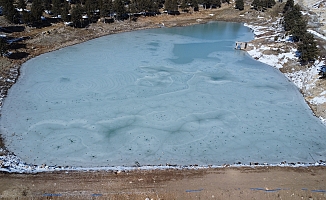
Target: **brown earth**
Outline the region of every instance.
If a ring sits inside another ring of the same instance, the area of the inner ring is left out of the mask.
[[[200,169],[139,170],[129,171],[65,171],[30,174],[0,173],[0,199],[7,199],[128,199],[253,199],[326,199],[326,167],[259,167],[231,167]],[[263,24],[267,23],[266,19],[277,17],[282,6],[278,3],[273,10],[263,13],[258,13],[249,9],[248,4],[243,12],[235,10],[232,5],[224,5],[220,9],[201,11],[197,13],[182,14],[178,16],[171,16],[163,15],[155,17],[146,17],[140,18],[135,22],[124,21],[111,24],[97,23],[83,29],[77,29],[58,24],[40,29],[27,27],[24,31],[11,33],[15,37],[28,37],[29,39],[22,41],[14,51],[14,59],[0,58],[0,80],[1,94],[4,95],[14,82],[18,75],[18,68],[25,61],[37,55],[105,35],[134,30],[159,27],[163,22],[165,27],[182,26],[215,20]],[[268,41],[262,40],[253,41],[253,45],[259,45]],[[0,26],[9,26],[3,19],[0,19]],[[298,68],[302,67],[294,63],[290,64]],[[0,146],[4,147],[3,142],[0,137]],[[267,18],[258,18],[258,14]],[[290,69],[285,66],[285,70]]]
[[[250,199],[264,200],[273,199],[302,199],[309,200],[326,199],[326,167],[311,167],[307,168],[303,167],[292,168],[282,167],[226,167],[215,169],[204,169],[196,170],[192,169],[176,170],[140,170],[119,172],[105,171],[89,171],[85,172],[65,171],[48,173],[28,174],[0,174],[0,198],[3,199],[113,199],[131,199],[135,200],[139,199],[143,200],[148,199],[164,199],[168,200],[177,199],[243,199],[243,200]]]

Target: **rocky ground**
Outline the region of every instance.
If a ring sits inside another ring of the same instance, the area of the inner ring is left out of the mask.
[[[96,171],[86,172],[66,171],[31,174],[12,174],[4,173],[0,174],[0,198],[53,199],[59,198],[84,199],[98,198],[125,199],[326,199],[326,168],[322,166],[312,167],[266,167],[227,167],[212,169],[135,170],[131,171]],[[7,35],[17,38],[21,36],[25,39],[13,47],[12,59],[0,57],[0,75],[1,99],[5,97],[7,91],[15,82],[19,74],[19,68],[21,64],[32,57],[70,45],[76,44],[94,38],[109,34],[148,28],[155,28],[163,25],[167,27],[178,26],[183,26],[215,20],[242,22],[254,26],[263,26],[268,27],[277,20],[282,8],[282,4],[277,4],[273,9],[263,13],[252,10],[247,3],[245,11],[234,10],[233,5],[224,5],[220,8],[175,16],[162,15],[154,17],[141,17],[135,22],[126,21],[109,24],[100,23],[92,24],[86,28],[80,29],[68,27],[61,23],[39,29],[26,26],[23,31],[20,27],[10,27],[15,31]],[[324,104],[310,104],[310,99],[321,94],[326,88],[325,81],[315,76],[306,81],[306,87],[299,88],[316,115],[326,118]],[[271,30],[257,36],[255,40],[250,42],[248,52],[254,48],[261,49],[262,45],[274,48],[264,49],[264,54],[278,55],[282,51],[290,51],[293,44],[277,43],[270,39],[276,32]],[[310,69],[306,66],[302,66],[294,59],[283,63],[280,69],[285,75]],[[325,41],[318,40],[321,52],[324,52]],[[6,23],[4,19],[0,16],[0,26],[13,26]],[[0,146],[4,147],[3,142],[0,138]],[[275,45],[279,45],[275,51]],[[312,81],[314,86],[310,87]]]

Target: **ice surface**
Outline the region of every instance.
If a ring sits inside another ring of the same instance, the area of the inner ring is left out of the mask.
[[[67,166],[82,166],[86,167],[123,165],[130,166],[138,162],[142,165],[176,164],[181,165],[197,164],[202,165],[242,162],[242,163],[259,162],[278,163],[285,160],[289,162],[311,162],[315,160],[326,160],[326,128],[312,113],[295,86],[291,83],[276,69],[256,61],[243,52],[234,50],[235,41],[249,41],[253,37],[252,32],[241,24],[220,22],[177,28],[167,28],[139,31],[107,36],[40,56],[25,63],[22,68],[19,81],[11,88],[3,106],[1,120],[1,129],[9,149],[28,163]]]

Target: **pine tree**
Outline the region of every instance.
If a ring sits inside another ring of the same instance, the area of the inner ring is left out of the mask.
[[[276,3],[275,0],[266,0],[267,6],[268,8],[272,8]]]
[[[306,34],[302,37],[302,41],[301,42],[298,46],[298,50],[300,53],[300,57],[299,55],[300,60],[302,63],[306,63],[310,61],[314,61],[318,56],[318,50],[317,45],[314,39],[314,36],[310,33],[306,32]]]
[[[32,22],[37,22],[41,21],[41,17],[43,13],[43,11],[42,0],[33,0],[33,2],[31,8],[31,18]]]
[[[212,0],[212,4],[215,5],[215,6],[220,8],[221,6],[221,0]]]
[[[69,1],[64,1],[63,9],[62,10],[61,14],[62,20],[66,22],[69,21],[69,16],[68,18],[69,14],[70,6],[68,2]]]
[[[294,42],[298,42],[299,41],[304,37],[307,30],[307,22],[305,21],[301,12],[301,8],[299,5],[295,5],[284,14],[284,27],[285,31],[289,31],[293,38]]]
[[[122,19],[123,17],[123,13],[124,15],[126,11],[125,10],[124,2],[121,0],[114,0],[113,5],[113,9],[116,14],[116,16],[118,19]]]
[[[51,4],[51,0],[43,0],[43,6],[44,10],[49,10],[50,11],[52,7]],[[21,0],[19,1],[23,1],[25,0]]]
[[[292,33],[293,41],[296,42],[297,42],[303,39],[303,36],[304,38],[307,31],[307,22],[302,18],[298,18],[295,22],[291,30],[290,31],[291,35]]]
[[[283,9],[283,13],[285,13],[290,10],[294,7],[294,0],[287,0],[287,1]]]
[[[100,5],[100,13],[101,17],[105,17],[110,15],[111,14],[112,6],[113,3],[112,0],[102,0],[102,1]]]
[[[184,11],[186,11],[188,8],[188,4],[187,0],[181,0],[180,8]]]
[[[86,0],[85,3],[85,4],[84,8],[88,16],[91,18],[93,17],[94,13],[95,10],[98,9],[98,2],[95,0]]]
[[[302,18],[302,15],[300,6],[296,5],[297,6],[294,6],[290,9],[284,14],[284,27],[285,31],[289,31],[293,29],[297,20]]]
[[[22,10],[26,9],[26,5],[27,7],[25,0],[18,0],[17,7],[18,8],[22,9]]]
[[[178,11],[178,1],[176,0],[172,0],[172,6],[171,4],[172,8],[172,11]]]
[[[22,22],[26,24],[28,24],[32,22],[31,16],[30,12],[24,11],[23,9],[22,14]]]
[[[6,18],[9,21],[16,24],[17,20],[18,13],[13,4],[14,3],[13,0],[1,0],[1,5],[3,8],[3,14]]]
[[[74,27],[78,27],[80,26],[81,28],[81,23],[82,15],[83,11],[81,6],[82,5],[78,4],[72,9],[71,14],[71,20],[73,23]]]
[[[235,3],[235,8],[240,10],[244,10],[244,1],[242,0],[236,0]]]
[[[8,49],[8,45],[5,39],[1,37],[0,40],[0,55],[2,56],[6,53]]]
[[[62,8],[61,4],[61,0],[52,0],[52,11],[55,17],[56,16],[61,15],[61,8]]]
[[[172,10],[173,8],[172,4],[172,0],[165,0],[164,6],[165,10]]]
[[[196,0],[191,0],[191,3],[194,11],[199,11],[198,1]]]

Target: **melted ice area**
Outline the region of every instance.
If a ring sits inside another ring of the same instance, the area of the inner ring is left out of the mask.
[[[261,162],[278,163],[285,160],[289,162],[309,162],[326,159],[326,129],[318,119],[314,117],[296,87],[291,83],[278,71],[251,58],[244,52],[234,50],[235,41],[249,41],[253,36],[249,29],[240,24],[219,22],[180,28],[166,28],[140,31],[111,35],[42,55],[25,63],[22,68],[20,79],[10,91],[2,110],[1,129],[8,148],[28,163],[53,165],[88,166],[134,165],[136,161],[142,165],[176,164],[183,165],[195,164],[204,165],[212,164]]]

